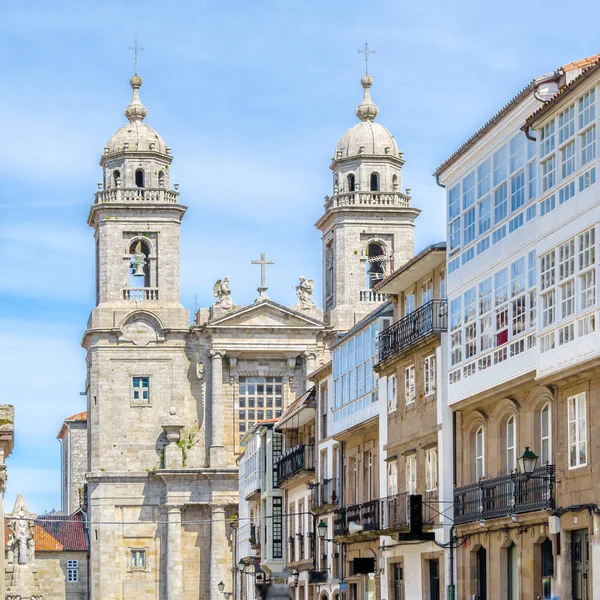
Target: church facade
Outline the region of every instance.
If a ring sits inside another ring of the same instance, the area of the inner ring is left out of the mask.
[[[89,212],[88,223],[94,232],[96,252],[96,298],[83,339],[87,365],[86,383],[88,442],[87,499],[89,512],[90,592],[92,599],[150,598],[215,600],[221,596],[216,584],[231,581],[233,530],[228,523],[238,512],[238,478],[235,459],[242,452],[241,439],[258,421],[279,418],[286,407],[307,389],[308,374],[329,360],[329,347],[337,334],[346,330],[386,298],[371,289],[394,266],[412,257],[414,220],[420,211],[411,207],[409,195],[400,192],[403,158],[391,134],[374,120],[378,110],[370,98],[371,77],[363,77],[364,99],[355,112],[361,121],[339,143],[331,164],[334,178],[333,192],[317,225],[323,234],[324,310],[317,309],[312,297],[313,283],[302,277],[297,285],[298,303],[290,308],[269,299],[264,277],[265,257],[257,261],[264,273],[255,303],[236,307],[227,276],[214,285],[215,305],[198,310],[191,320],[179,297],[180,229],[187,207],[180,202],[178,186],[170,187],[171,151],[162,138],[143,121],[148,114],[139,97],[142,80],[136,75],[130,80],[134,98],[124,112],[129,122],[110,138],[99,161],[104,175]]]

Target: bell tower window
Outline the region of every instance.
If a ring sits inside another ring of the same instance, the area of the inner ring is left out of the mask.
[[[379,175],[377,172],[373,172],[370,176],[370,190],[373,191],[379,191]]]
[[[354,192],[355,190],[355,175],[350,173],[347,177],[348,187],[348,191],[350,192]]]
[[[113,184],[115,187],[119,187],[121,180],[121,174],[119,170],[114,170],[113,173]]]
[[[385,265],[386,257],[382,245],[376,242],[372,242],[368,244],[367,277],[367,285],[370,290],[380,281],[385,277]]]
[[[392,177],[392,186],[394,190],[397,190],[398,188],[398,177],[395,173]]]
[[[145,174],[143,170],[138,168],[135,172],[135,183],[136,187],[140,188],[144,188],[145,186]]]
[[[131,256],[129,286],[131,288],[147,288],[151,287],[150,278],[150,271],[149,260],[150,250],[148,244],[141,240],[131,242],[129,253]]]
[[[164,188],[165,184],[165,175],[163,171],[160,171],[158,175],[158,184],[160,188]]]

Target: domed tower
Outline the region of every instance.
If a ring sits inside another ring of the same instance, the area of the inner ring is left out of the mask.
[[[365,96],[355,111],[360,122],[346,132],[337,145],[330,168],[333,172],[333,196],[326,196],[325,211],[315,226],[322,232],[324,281],[323,286],[323,305],[327,322],[335,329],[347,330],[386,299],[386,295],[375,292],[374,287],[390,272],[411,258],[414,251],[414,220],[421,211],[410,206],[410,195],[401,192],[403,157],[393,136],[384,126],[374,120],[380,110],[371,99],[370,90],[374,79],[366,73],[361,80]]]

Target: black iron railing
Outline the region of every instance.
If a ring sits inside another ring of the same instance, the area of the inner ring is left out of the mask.
[[[411,346],[423,338],[435,332],[443,332],[447,330],[447,299],[434,299],[425,304],[381,332],[378,337],[378,362],[381,362],[401,351]]]
[[[315,484],[311,487],[312,493],[312,506],[316,508],[327,506],[336,506],[339,502],[339,478],[329,478],[320,483]]]
[[[387,497],[382,500],[383,526],[384,529],[397,529],[408,525],[407,513],[407,492],[397,494]]]
[[[303,471],[314,471],[314,444],[299,444],[285,452],[277,462],[277,480],[278,486],[287,479]]]
[[[555,507],[554,489],[555,477],[555,465],[547,465],[534,470],[532,479],[521,473],[512,473],[493,478],[481,480],[455,489],[454,494],[454,523],[458,524],[489,519],[540,510],[549,510]]]
[[[347,532],[346,509],[341,508],[336,511],[335,516],[333,523],[334,533],[334,537],[345,535]]]

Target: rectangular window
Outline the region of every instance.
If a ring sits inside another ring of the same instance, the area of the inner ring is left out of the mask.
[[[449,190],[448,195],[448,220],[451,221],[460,214],[460,184],[458,184]]]
[[[542,192],[547,191],[555,185],[555,169],[556,165],[555,156],[553,155],[541,163],[542,179]]]
[[[430,278],[429,280],[423,283],[421,287],[421,297],[422,305],[424,305],[431,301],[433,297],[433,282]]]
[[[591,267],[595,262],[595,229],[592,228],[579,235],[579,245],[578,268],[581,270]]]
[[[435,393],[436,385],[436,377],[435,358],[435,354],[425,358],[424,361],[424,392],[425,396]]]
[[[558,118],[559,136],[559,145],[561,145],[574,135],[575,129],[575,105],[572,104],[560,113]]]
[[[397,462],[394,460],[387,463],[387,496],[396,496],[398,492]]]
[[[416,494],[417,488],[417,459],[416,454],[411,454],[406,457],[406,469],[405,476],[406,492],[410,495]]]
[[[514,297],[522,293],[525,289],[525,258],[523,257],[516,261],[511,264],[511,297]]]
[[[537,251],[533,250],[528,252],[528,287],[534,287],[536,284],[536,252]]]
[[[510,157],[510,172],[512,173],[524,165],[525,157],[525,139],[524,133],[520,132],[511,138],[509,143]]]
[[[475,208],[473,207],[464,214],[463,221],[464,233],[463,237],[463,241],[464,245],[469,245],[475,238]]]
[[[469,359],[476,355],[477,351],[476,340],[477,342],[477,334],[476,323],[472,323],[465,326],[464,330],[465,342],[465,360]]]
[[[391,413],[397,410],[397,378],[395,374],[388,376],[387,381],[387,394],[388,412]]]
[[[480,350],[483,352],[489,349],[493,346],[493,330],[492,315],[488,314],[479,320],[480,336]]]
[[[525,178],[524,171],[521,171],[511,178],[511,213],[517,210],[525,204]]]
[[[131,549],[131,569],[144,570],[146,567],[146,550],[142,549]]]
[[[561,172],[561,178],[565,178],[572,174],[575,170],[575,143],[573,140],[560,150]]]
[[[554,150],[555,146],[555,122],[556,121],[552,120],[540,129],[540,158],[545,156]]]
[[[507,216],[508,212],[507,189],[507,185],[505,181],[500,187],[495,190],[494,195],[494,223],[496,224],[503,220]]]
[[[555,290],[551,290],[541,295],[542,311],[542,327],[545,328],[555,323]]]
[[[525,297],[524,295],[511,302],[512,318],[512,333],[513,337],[518,335],[526,330],[526,318]]]
[[[572,323],[568,325],[559,329],[559,346],[566,344],[574,340],[574,324]]]
[[[415,366],[411,365],[405,369],[405,403],[408,405],[414,403],[416,399],[415,376]]]
[[[474,320],[476,316],[477,312],[477,305],[476,288],[472,287],[464,293],[464,322],[466,323]]]
[[[528,173],[528,199],[531,200],[535,198],[537,194],[537,165],[534,161],[528,165],[527,169]]]
[[[490,160],[488,159],[478,166],[477,171],[477,177],[478,181],[477,186],[477,197],[480,198],[486,194],[490,191]]]
[[[595,315],[591,314],[578,321],[578,333],[579,337],[582,337],[591,334],[595,332]]]
[[[579,129],[582,129],[595,120],[595,88],[592,88],[578,100],[579,112]]]
[[[272,501],[272,515],[270,531],[272,542],[273,559],[278,559],[283,558],[283,498],[278,497],[274,497]]]
[[[441,270],[443,271],[440,271],[440,298],[445,299],[446,297],[446,275],[445,270]]]
[[[485,236],[487,237],[483,238],[477,242],[477,255],[481,254],[487,250],[490,246],[490,236]]]
[[[555,282],[555,254],[553,250],[541,257],[540,265],[541,277],[541,290],[543,291],[553,286]]]
[[[495,188],[497,186],[506,179],[507,175],[507,167],[506,163],[507,159],[507,149],[506,145],[494,153],[493,158],[493,184]]]
[[[491,310],[492,302],[492,283],[491,277],[479,283],[479,314],[481,315]]]
[[[449,251],[452,252],[460,246],[460,218],[458,218],[450,224],[449,227],[449,234],[450,246]]]
[[[569,468],[575,468],[587,465],[587,429],[586,406],[586,394],[584,392],[577,395],[569,397],[567,401],[568,407],[568,433],[569,455]]]
[[[575,310],[575,286],[573,280],[569,280],[564,284],[560,286],[561,300],[561,318],[563,319],[567,318],[573,314]]]
[[[78,571],[78,560],[67,560],[67,582],[79,582]]]
[[[524,214],[523,212],[518,215],[509,221],[509,233],[512,233],[522,226],[524,223]]]
[[[508,298],[508,272],[507,268],[505,268],[496,273],[494,277],[495,301],[495,306],[498,306],[506,302]]]
[[[540,351],[542,354],[547,352],[555,348],[555,333],[554,331],[540,337]]]
[[[537,293],[535,289],[533,289],[528,292],[529,300],[529,327],[533,328],[536,324],[537,310]]]
[[[426,493],[437,489],[438,480],[437,471],[437,448],[431,448],[426,450],[425,455],[426,468],[425,475],[425,481]]]
[[[267,411],[271,411],[273,418],[279,418],[283,410],[283,377],[250,377],[244,376],[239,378],[238,407],[238,430],[240,439],[253,427],[257,420],[265,420]],[[349,390],[347,385],[348,379],[342,378],[342,386],[337,378],[338,384],[335,388],[335,403],[347,401]],[[348,358],[347,348],[344,344],[342,354],[337,353],[336,358],[341,358],[341,365],[336,366],[336,372],[347,372]]]
[[[581,165],[583,166],[596,157],[596,129],[595,125],[588,130],[581,134]]]
[[[491,196],[488,195],[479,202],[478,207],[478,225],[479,235],[483,234],[491,228]]]
[[[559,203],[560,205],[566,202],[572,198],[575,194],[575,181],[571,181],[570,183],[563,187],[559,191]]]
[[[405,316],[411,314],[415,309],[415,295],[414,291],[410,293],[405,293]]]
[[[556,206],[555,201],[555,194],[552,195],[540,202],[540,214],[542,217],[554,210]]]
[[[572,239],[567,242],[559,246],[558,250],[559,266],[559,282],[573,275],[575,262],[575,256],[574,239]]]
[[[582,174],[579,178],[579,191],[582,191],[588,187],[595,183],[596,179],[595,172],[595,167]]]
[[[475,203],[475,173],[474,171],[469,174],[462,180],[463,192],[463,210],[465,210]]]
[[[132,379],[132,394],[133,402],[139,404],[149,404],[150,400],[149,395],[149,377],[138,377],[134,376]]]
[[[506,237],[506,225],[504,225],[499,228],[493,232],[492,236],[493,242],[493,244],[495,244],[502,240],[502,239]]]
[[[592,269],[579,276],[580,282],[580,302],[581,310],[585,310],[594,306],[596,302],[595,277],[595,270]]]
[[[447,271],[448,269],[448,274],[451,274],[457,270],[460,266],[460,260],[458,257],[448,262],[448,266]]]

